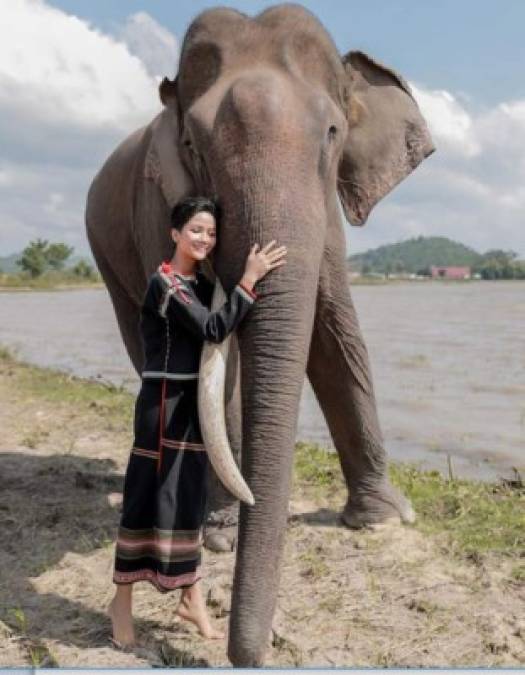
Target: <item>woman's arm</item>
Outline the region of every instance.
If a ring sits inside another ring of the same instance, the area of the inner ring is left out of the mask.
[[[159,313],[170,316],[182,325],[195,336],[214,343],[220,343],[237,327],[248,312],[257,297],[253,290],[242,279],[233,289],[223,306],[216,311],[212,312],[201,302],[181,280],[175,277],[172,285],[159,274],[159,283],[166,286],[159,303]]]

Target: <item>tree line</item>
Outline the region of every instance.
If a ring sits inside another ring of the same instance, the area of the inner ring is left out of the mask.
[[[430,269],[432,265],[440,267],[455,266],[465,266],[470,268],[472,275],[478,275],[484,279],[525,279],[525,260],[519,260],[516,252],[509,250],[492,249],[482,254],[462,244],[443,237],[421,237],[383,246],[349,257],[348,262],[350,269],[358,270],[364,275],[373,273],[392,274],[413,273],[423,276],[430,276]]]
[[[483,279],[493,280],[500,279],[525,279],[525,261],[519,260],[517,252],[494,249],[489,251],[482,255],[482,260],[473,267],[473,273],[479,273]]]
[[[64,271],[66,263],[75,249],[63,243],[54,243],[39,238],[30,242],[23,250],[20,256],[16,261],[16,265],[33,279],[40,277],[46,272],[51,271],[57,272]],[[95,279],[97,275],[94,267],[84,260],[80,260],[69,270],[74,276],[88,280]]]

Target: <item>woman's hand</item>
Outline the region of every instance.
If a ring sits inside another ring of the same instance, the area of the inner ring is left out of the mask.
[[[261,249],[259,244],[254,244],[251,249],[246,262],[245,271],[242,280],[245,284],[250,286],[250,290],[256,282],[264,277],[271,270],[282,265],[287,261],[284,258],[287,252],[286,246],[282,246],[275,248],[276,240],[273,240]]]

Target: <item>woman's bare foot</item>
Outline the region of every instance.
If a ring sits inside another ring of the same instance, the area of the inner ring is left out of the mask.
[[[121,585],[117,587],[116,593],[107,610],[112,623],[113,636],[112,641],[118,648],[126,648],[135,646],[135,639],[131,607],[131,595],[132,589],[130,583],[129,587]]]
[[[225,634],[212,626],[208,615],[199,580],[191,587],[183,589],[179,604],[176,610],[178,616],[195,624],[202,636],[208,639],[221,639],[225,637]]]

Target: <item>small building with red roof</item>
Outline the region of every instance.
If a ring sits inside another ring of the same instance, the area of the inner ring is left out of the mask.
[[[431,278],[457,279],[469,279],[471,276],[471,268],[467,266],[430,266]]]

